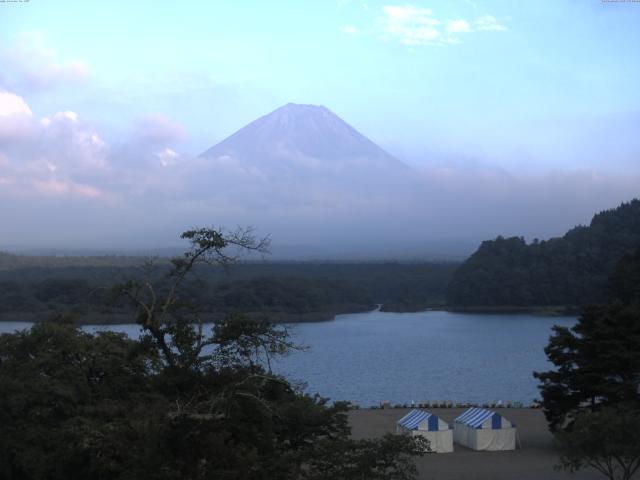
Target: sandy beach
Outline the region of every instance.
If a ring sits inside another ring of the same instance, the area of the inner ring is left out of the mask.
[[[522,448],[515,451],[495,452],[476,452],[454,443],[454,453],[438,454],[429,454],[417,460],[420,479],[449,480],[541,480],[548,479],[601,480],[606,478],[595,470],[584,470],[574,474],[555,471],[554,466],[558,461],[558,456],[552,445],[552,438],[541,410],[525,409],[499,409],[502,415],[516,424]],[[407,413],[410,409],[399,409],[371,410],[353,410],[349,415],[353,438],[371,438],[395,432],[395,422]],[[428,409],[450,424],[466,409],[452,408],[450,409]],[[633,478],[640,478],[638,474]]]

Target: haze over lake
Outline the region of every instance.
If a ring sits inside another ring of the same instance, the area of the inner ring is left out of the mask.
[[[553,325],[570,326],[576,321],[574,317],[551,317],[521,314],[517,315],[463,314],[438,311],[410,313],[373,312],[338,315],[334,321],[298,324],[291,327],[292,339],[311,348],[305,352],[297,352],[274,363],[274,370],[285,375],[292,381],[306,381],[308,393],[317,393],[335,400],[349,400],[364,406],[374,405],[383,400],[401,403],[424,400],[448,400],[468,402],[503,401],[521,401],[527,403],[539,396],[532,371],[549,369],[543,349],[546,345]],[[139,325],[83,326],[88,331],[107,329],[124,332],[133,337],[139,334]],[[23,322],[0,322],[0,333],[30,326]]]

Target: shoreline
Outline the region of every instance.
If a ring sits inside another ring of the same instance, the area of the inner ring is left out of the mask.
[[[584,307],[571,305],[551,305],[549,306],[468,306],[452,306],[442,309],[452,313],[503,314],[534,314],[544,316],[578,316]]]
[[[53,315],[60,314],[74,316],[76,325],[118,325],[135,324],[135,314],[118,312],[114,313],[59,311],[51,311],[39,312],[6,312],[0,313],[0,322],[12,322],[41,323]],[[355,308],[315,312],[295,313],[278,312],[274,313],[252,312],[211,312],[201,313],[204,323],[211,323],[237,313],[241,313],[255,319],[266,317],[271,323],[280,324],[315,323],[329,322],[334,320],[337,315],[372,312],[378,309],[372,305],[365,308]]]
[[[471,307],[458,307],[430,306],[418,308],[408,307],[385,309],[384,304],[373,305],[341,309],[335,309],[324,311],[299,313],[279,312],[274,313],[252,312],[241,312],[252,318],[266,317],[273,323],[291,324],[300,323],[317,323],[334,321],[336,316],[341,315],[379,311],[389,313],[416,313],[432,311],[441,311],[455,313],[506,315],[521,314],[528,314],[552,317],[573,316],[579,315],[581,307],[569,306],[516,307],[512,306],[492,307],[481,306]],[[39,323],[56,314],[66,314],[78,317],[75,322],[79,325],[119,325],[135,323],[135,314],[118,312],[112,313],[60,311],[52,310],[40,312],[6,312],[0,313],[0,322],[16,322]],[[208,312],[200,315],[205,319],[205,323],[210,323],[238,312]]]

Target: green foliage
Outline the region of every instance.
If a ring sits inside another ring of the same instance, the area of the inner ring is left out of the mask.
[[[640,247],[640,200],[634,200],[611,210],[602,212],[594,216],[589,227],[580,226],[571,230],[562,237],[528,244],[521,237],[503,238],[483,242],[477,251],[456,271],[447,291],[447,303],[452,306],[580,306],[607,301],[608,278],[619,260]]]
[[[389,479],[406,480],[414,478],[417,473],[416,465],[410,460],[415,456],[422,455],[428,448],[428,441],[422,437],[416,437],[412,438],[408,436],[387,434],[379,440],[370,440],[366,439],[355,441],[347,440],[329,441],[321,440],[306,461],[306,467],[302,478],[309,480],[357,479],[362,480],[385,480]],[[398,461],[399,455],[404,461]]]
[[[555,435],[556,444],[560,448],[561,456],[560,467],[571,472],[575,472],[587,466],[593,467],[612,480],[630,480],[640,466],[640,409],[619,407],[607,407],[595,412],[580,415],[573,423],[572,427]]]
[[[602,406],[624,402],[635,404],[640,408],[640,309],[636,307],[608,306],[592,306],[586,308],[576,325],[572,328],[554,327],[554,332],[545,351],[549,359],[558,369],[550,371],[533,373],[542,382],[540,387],[546,416],[552,430],[562,430],[579,412],[596,410]]]
[[[578,321],[572,328],[554,327],[555,334],[551,337],[545,351],[556,370],[533,374],[542,382],[540,387],[546,416],[560,451],[560,468],[573,472],[590,465],[612,480],[629,480],[640,466],[640,301],[635,294],[640,286],[638,254],[620,260],[611,277],[610,296],[614,304],[586,307]]]
[[[126,445],[128,433],[138,433],[131,423],[143,418],[165,400],[153,393],[150,382],[155,357],[153,352],[119,334],[107,332],[94,336],[83,333],[64,318],[34,326],[31,331],[0,336],[0,477],[8,479],[71,478],[86,478],[95,469],[106,468],[110,455],[117,455],[122,448],[134,448],[136,444]],[[107,446],[117,450],[110,453],[108,449],[94,458],[89,452]],[[121,437],[123,445],[119,447],[117,437]]]
[[[301,348],[291,343],[288,339],[288,334],[285,328],[275,329],[265,321],[258,321],[252,320],[242,315],[234,315],[216,324],[213,341],[217,347],[215,354],[220,364],[224,365],[229,362],[233,364],[240,364],[244,362],[251,371],[265,364],[271,371],[270,358],[285,355],[292,350]]]
[[[325,398],[307,396],[270,371],[270,359],[296,347],[289,342],[287,332],[268,323],[237,316],[215,323],[212,332],[206,332],[195,308],[188,310],[180,296],[180,289],[197,264],[227,265],[235,259],[227,254],[227,246],[263,251],[265,243],[242,231],[228,235],[218,231],[202,229],[184,233],[192,247],[185,255],[174,260],[172,271],[122,283],[113,289],[130,302],[143,333],[138,342],[114,333],[87,334],[78,329],[69,318],[58,318],[34,326],[30,331],[0,335],[0,478],[12,480],[103,479],[315,479],[326,478],[329,459],[333,476],[346,479],[383,478],[403,480],[413,478],[416,471],[411,456],[423,454],[425,444],[411,439],[386,437],[380,440],[350,441],[345,402],[329,405]]]
[[[540,389],[547,419],[561,453],[560,468],[573,472],[590,465],[612,480],[629,480],[640,466],[640,303],[634,293],[638,288],[638,254],[621,259],[611,277],[610,294],[615,303],[608,305],[586,307],[578,321],[571,329],[556,326],[545,352],[557,369],[533,375],[541,381]]]
[[[635,304],[640,306],[640,248],[632,255],[626,255],[619,261],[610,278],[610,296],[612,301],[621,303],[625,305]]]
[[[30,331],[0,336],[0,478],[10,480],[100,479],[222,479],[322,479],[326,461],[335,464],[334,472],[343,472],[338,478],[413,478],[412,454],[419,454],[418,446],[408,441],[389,439],[356,442],[349,439],[345,403],[329,405],[325,399],[302,394],[290,386],[287,381],[264,370],[255,356],[254,346],[271,354],[286,353],[286,334],[267,324],[238,319],[216,325],[211,355],[203,355],[199,361],[168,364],[160,348],[148,339],[135,342],[115,333],[85,334],[70,322],[50,321],[35,325]]]

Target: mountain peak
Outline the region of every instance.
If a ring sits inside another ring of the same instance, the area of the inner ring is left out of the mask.
[[[303,111],[305,110],[309,111],[310,110],[329,110],[322,105],[306,104],[299,104],[290,102],[280,107],[274,111],[284,110],[283,109]]]
[[[309,125],[314,122],[328,123],[331,122],[337,122],[347,126],[340,118],[324,106],[320,105],[288,103],[265,115],[247,126],[253,125],[257,123],[269,124],[273,126],[279,125],[283,127],[292,127],[299,122]]]

